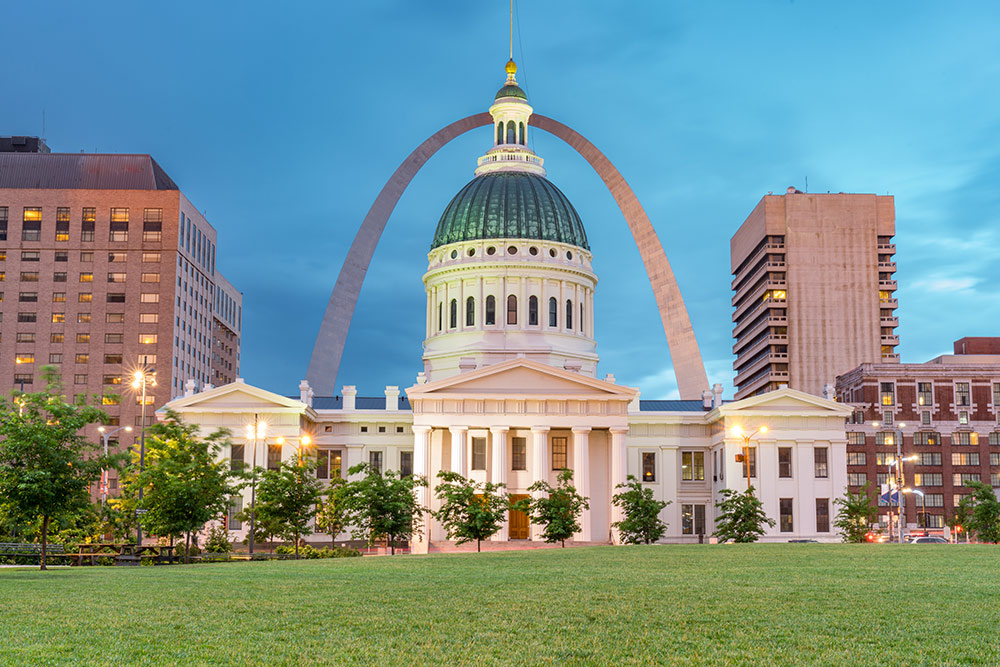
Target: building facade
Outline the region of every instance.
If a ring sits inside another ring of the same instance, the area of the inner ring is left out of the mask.
[[[0,387],[32,391],[42,389],[40,367],[51,364],[59,369],[68,397],[110,394],[103,403],[112,420],[111,428],[140,425],[141,400],[130,387],[131,375],[138,370],[156,371],[156,385],[147,394],[147,422],[154,420],[154,410],[182,392],[190,379],[200,388],[213,382],[213,343],[217,321],[230,328],[237,338],[226,342],[239,355],[239,297],[216,269],[217,233],[150,155],[61,154],[42,152],[23,150],[0,153]],[[138,429],[131,434],[118,433],[114,438],[130,445]],[[238,362],[228,373],[226,380],[238,373]]]
[[[212,368],[210,383],[216,385],[226,384],[234,381],[240,374],[242,311],[242,294],[218,272],[215,277],[212,334]]]
[[[920,364],[862,364],[837,379],[838,401],[855,409],[847,424],[848,449],[847,456],[849,489],[857,493],[868,483],[882,495],[891,477],[889,463],[902,453],[904,486],[921,492],[903,495],[907,528],[941,529],[963,494],[968,493],[965,481],[981,481],[1000,491],[1000,338],[957,340],[954,355],[944,355]],[[883,523],[887,523],[892,497],[880,500]]]
[[[736,399],[773,390],[783,385],[820,396],[836,377],[863,363],[896,362],[897,329],[893,197],[861,194],[805,194],[791,187],[785,195],[765,195],[731,239],[732,301],[733,307]]]

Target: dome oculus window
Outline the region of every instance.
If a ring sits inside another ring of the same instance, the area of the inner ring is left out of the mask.
[[[529,253],[534,256],[538,255],[538,251],[539,252],[537,247],[533,246],[529,248]]]
[[[451,254],[451,258],[454,259],[456,259],[458,255],[458,251],[456,250],[452,250]]]
[[[475,248],[470,248],[469,247],[467,255],[471,257],[475,255]]]
[[[550,248],[549,251],[550,258],[551,257],[556,257],[556,251],[554,248]]]
[[[510,246],[509,246],[507,250],[508,254],[513,255],[517,254],[517,247],[512,245]]]
[[[488,255],[494,255],[496,251],[495,247],[489,246],[486,251]]]
[[[573,255],[571,251],[567,251],[566,254],[566,256],[568,260],[572,260],[573,256]]]

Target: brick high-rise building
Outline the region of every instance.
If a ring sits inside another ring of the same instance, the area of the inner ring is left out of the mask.
[[[198,386],[218,382],[217,378],[234,379],[238,371],[241,298],[216,269],[216,231],[149,154],[48,154],[43,142],[0,141],[0,370],[0,389],[22,388],[26,391],[41,389],[40,367],[50,364],[59,368],[68,396],[119,393],[120,404],[109,398],[104,406],[116,425],[139,426],[140,403],[129,385],[129,375],[139,368],[156,369],[157,386],[147,400],[147,423],[152,423],[154,410],[184,391],[185,381],[192,378]],[[228,335],[216,335],[217,325],[228,329]],[[217,374],[212,358],[221,358]],[[120,441],[131,443],[136,432]],[[213,348],[215,339],[226,343]]]
[[[894,349],[898,343],[895,293],[894,198],[867,194],[805,194],[791,187],[785,195],[765,195],[731,239],[734,338],[736,399],[766,392],[785,386],[818,395],[839,376],[862,363],[899,361]]]

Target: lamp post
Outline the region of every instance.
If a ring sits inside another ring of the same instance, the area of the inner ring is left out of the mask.
[[[921,516],[926,517],[924,510],[925,509],[924,500],[924,492],[918,489],[912,488],[903,489],[903,493],[917,493],[920,499],[920,504],[917,517],[918,526],[924,529],[926,535],[926,521],[924,521],[924,525],[921,525]]]
[[[255,412],[253,424],[248,424],[246,431],[246,440],[253,440],[251,475],[252,475],[251,486],[251,512],[249,544],[249,553],[253,555],[255,544],[255,504],[257,472],[257,457],[256,455],[258,438],[262,438],[266,437],[266,433],[267,423],[258,421],[258,416]]]
[[[131,385],[133,389],[140,391],[141,416],[140,437],[140,453],[139,470],[141,475],[144,469],[145,443],[147,388],[156,386],[156,374],[154,369],[143,369],[135,371]],[[142,531],[141,522],[137,521],[137,547],[142,547]],[[141,506],[143,495],[143,487],[140,483],[138,491],[138,501]]]
[[[129,432],[133,430],[131,426],[120,427],[108,432],[103,425],[97,429],[102,434],[104,449],[104,456],[106,461],[109,455],[109,440],[112,435],[122,430]],[[108,481],[108,470],[106,467],[102,469],[102,507],[106,504]]]
[[[915,456],[903,457],[902,453],[903,435],[902,429],[906,427],[906,423],[899,423],[899,429],[894,428],[889,431],[892,435],[896,449],[896,458],[887,462],[888,471],[893,473],[893,466],[895,466],[894,484],[890,486],[890,502],[893,485],[897,492],[898,498],[898,542],[903,544],[904,538],[905,507],[903,489],[904,482],[902,466],[903,461],[914,461],[920,457]],[[877,420],[871,423],[875,428],[879,428],[880,424]]]
[[[733,435],[741,438],[743,442],[743,448],[742,461],[738,460],[736,462],[743,462],[747,481],[747,489],[748,495],[751,491],[751,476],[749,452],[750,452],[750,442],[753,437],[758,434],[766,434],[768,430],[767,426],[761,426],[750,434],[745,433],[741,426],[737,425],[731,429]]]

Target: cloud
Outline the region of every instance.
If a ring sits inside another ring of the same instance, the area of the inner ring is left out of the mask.
[[[979,282],[978,278],[966,276],[964,277],[950,278],[944,277],[921,280],[914,283],[912,287],[937,292],[958,292],[972,289]]]
[[[642,393],[642,399],[676,400],[680,398],[673,367],[669,365],[647,374],[632,382],[618,378],[624,384],[637,387]],[[705,361],[706,370],[710,385],[717,383],[723,384],[724,392],[729,393],[733,391],[732,381],[734,374],[732,366],[732,359],[714,359]]]

